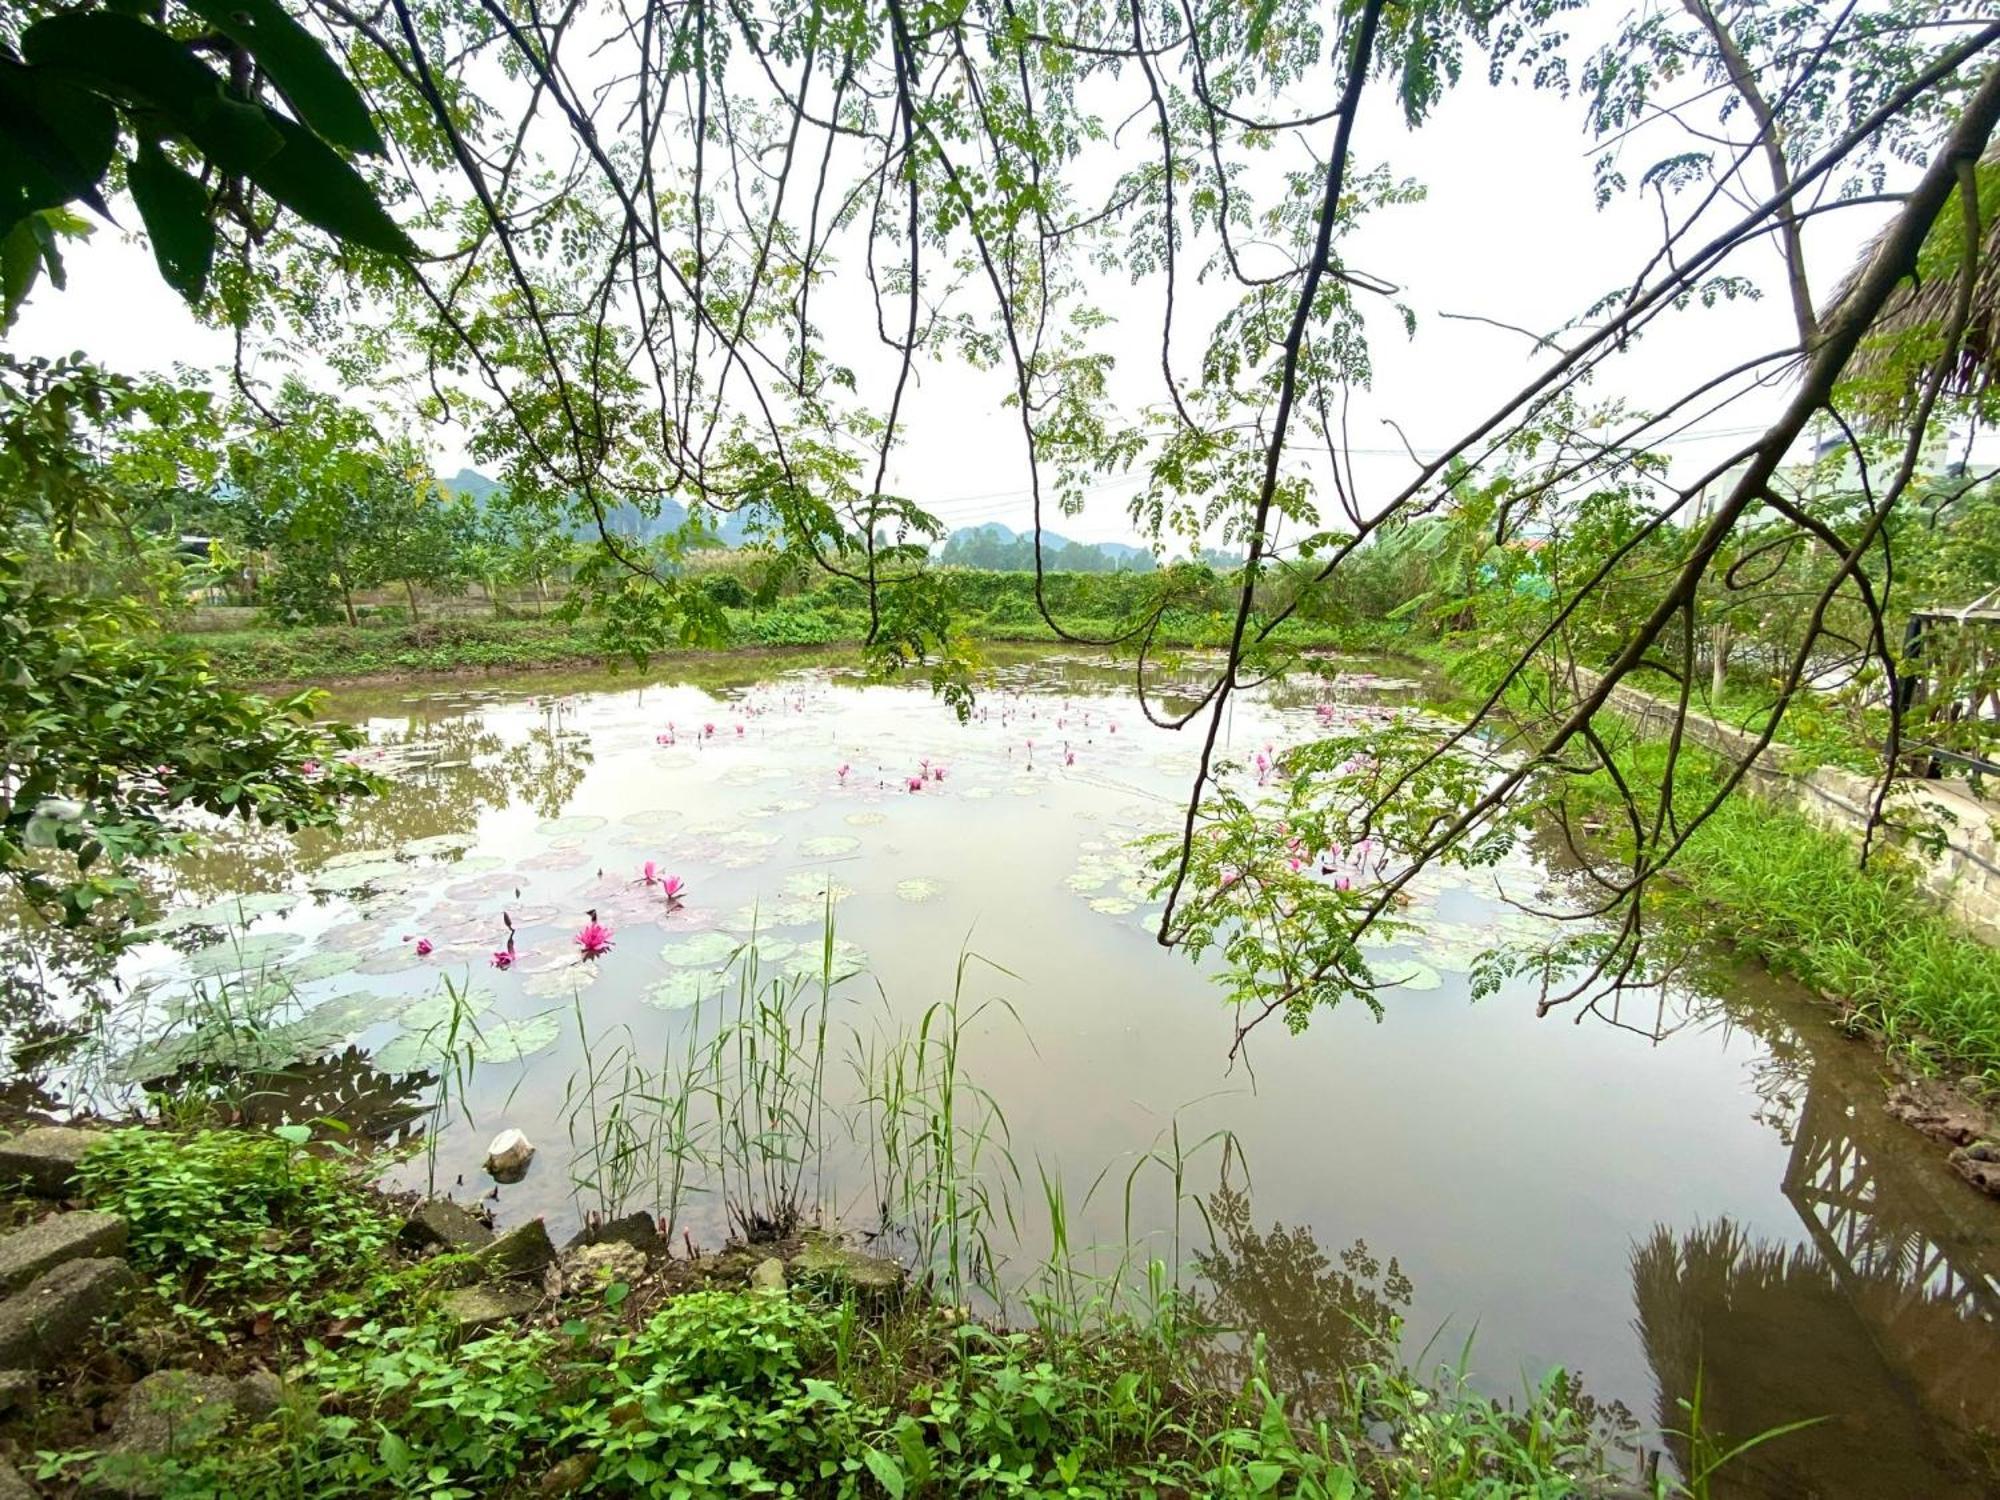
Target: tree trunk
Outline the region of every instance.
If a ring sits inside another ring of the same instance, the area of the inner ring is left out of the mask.
[[[1732,639],[1731,630],[1727,622],[1719,622],[1711,628],[1711,661],[1712,667],[1711,700],[1721,700],[1726,689],[1728,665]]]
[[[352,628],[358,628],[358,617],[353,600],[351,588],[345,575],[338,575],[342,600],[348,625]]]
[[[416,591],[413,581],[407,578],[404,581],[409,610],[411,625],[420,624],[420,617]]]

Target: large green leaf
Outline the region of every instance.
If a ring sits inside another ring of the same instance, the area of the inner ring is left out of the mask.
[[[297,123],[267,112],[268,121],[284,139],[280,150],[249,175],[277,201],[344,242],[399,256],[415,255],[415,248],[379,203],[370,187],[354,168],[314,134]]]
[[[312,35],[272,0],[184,0],[187,6],[248,50],[305,124],[332,144],[357,152],[382,156],[386,149],[356,88]]]
[[[221,78],[181,42],[134,17],[99,11],[49,17],[28,28],[22,39],[23,54],[39,65],[63,69],[103,93],[130,106],[157,110],[171,131],[189,140],[221,170],[241,176],[276,153],[283,143],[261,108],[226,95]]]
[[[109,217],[97,188],[109,166],[119,130],[115,113],[104,100],[46,69],[26,67],[0,57],[0,234],[7,234],[27,214],[81,199]]]
[[[209,215],[207,195],[199,181],[172,162],[156,142],[142,142],[137,158],[128,167],[127,182],[148,231],[157,264],[165,280],[192,303],[200,300],[211,265],[216,241],[215,225]]]

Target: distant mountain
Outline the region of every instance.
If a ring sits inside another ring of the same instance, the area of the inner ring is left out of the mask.
[[[941,563],[1003,571],[1032,570],[1034,561],[1032,533],[1018,533],[1000,522],[951,531],[938,552]],[[1155,566],[1152,554],[1143,547],[1114,542],[1092,544],[1077,542],[1050,531],[1042,532],[1043,565],[1051,571],[1080,572],[1149,571]],[[686,506],[668,498],[659,502],[657,513],[649,516],[629,501],[607,507],[607,526],[616,533],[648,540],[679,529],[689,517]],[[482,508],[506,487],[472,468],[463,468],[440,484],[451,493],[472,497]],[[759,517],[753,509],[720,514],[715,528],[720,546],[737,547],[748,543]],[[570,529],[575,536],[588,536],[595,528],[576,521]]]

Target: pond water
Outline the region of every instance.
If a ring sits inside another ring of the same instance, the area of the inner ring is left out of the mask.
[[[652,673],[422,682],[334,693],[330,711],[366,727],[392,786],[338,836],[239,835],[163,874],[170,916],[122,975],[140,994],[111,1018],[112,1051],[126,1080],[179,1062],[174,1038],[225,981],[234,1005],[261,1010],[244,1061],[351,1041],[390,1073],[435,1064],[447,975],[476,1012],[477,1061],[436,1116],[408,1126],[428,1142],[401,1177],[484,1194],[483,1146],[499,1128],[521,1127],[542,1149],[526,1180],[496,1192],[502,1222],[542,1213],[562,1232],[592,1207],[658,1207],[578,1188],[581,1078],[624,1052],[658,1062],[697,1028],[754,929],[765,974],[818,971],[829,894],[839,943],[831,1021],[825,1088],[835,1119],[863,1092],[848,1058],[950,994],[963,953],[965,1007],[999,996],[968,1028],[960,1066],[990,1094],[1019,1176],[1017,1241],[998,1250],[1026,1273],[1048,1244],[1041,1175],[1065,1182],[1071,1245],[1140,1242],[1187,1268],[1214,1311],[1263,1325],[1280,1378],[1303,1390],[1351,1340],[1351,1319],[1403,1318],[1407,1348],[1453,1359],[1469,1335],[1475,1383],[1504,1395],[1558,1363],[1649,1430],[1674,1423],[1700,1369],[1710,1426],[1734,1437],[1807,1416],[1826,1423],[1756,1450],[1719,1492],[1763,1496],[1986,1495],[1974,1429],[2000,1425],[2000,1213],[1956,1182],[1926,1145],[1883,1118],[1878,1065],[1776,984],[1718,961],[1625,1026],[1536,1015],[1524,990],[1470,1002],[1466,972],[1481,947],[1540,934],[1521,910],[1555,879],[1524,853],[1497,870],[1423,882],[1409,911],[1420,937],[1371,956],[1393,977],[1382,1019],[1351,1003],[1294,1037],[1270,1026],[1232,1069],[1230,1021],[1210,974],[1156,945],[1130,839],[1174,825],[1198,745],[1143,722],[1124,676],[1085,656],[1022,653],[1000,659],[965,725],[920,687],[870,685],[834,664],[787,656],[718,658]],[[1349,662],[1331,687],[1308,677],[1239,699],[1228,732],[1234,757],[1393,711],[1399,687]],[[818,1196],[844,1222],[873,1222],[876,1186],[862,1145],[830,1148]],[[392,1102],[397,1087],[353,1053],[311,1075],[316,1107]],[[728,1228],[713,1194],[690,1198],[681,1220],[710,1244]],[[1124,1189],[1135,1161],[1167,1154],[1175,1129],[1189,1159],[1179,1200],[1157,1160]],[[610,952],[582,961],[574,938],[591,911],[612,931]],[[686,883],[676,908],[641,871]]]

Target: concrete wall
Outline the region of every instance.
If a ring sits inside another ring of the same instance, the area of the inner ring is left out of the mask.
[[[1906,778],[1899,781],[1884,811],[1889,837],[1907,854],[1928,892],[1967,932],[1987,943],[2000,943],[2000,804],[1975,797],[1963,783]],[[1760,795],[1792,804],[1811,821],[1860,841],[1867,827],[1880,783],[1855,773],[1832,767],[1805,768],[1787,747],[1776,743],[1761,755],[1744,782]],[[1671,729],[1676,705],[1622,683],[1612,694],[1611,703],[1641,728],[1664,736]],[[1684,737],[1738,761],[1755,745],[1757,736],[1691,710]],[[1927,827],[1941,829],[1947,843],[1934,855],[1910,831]]]

